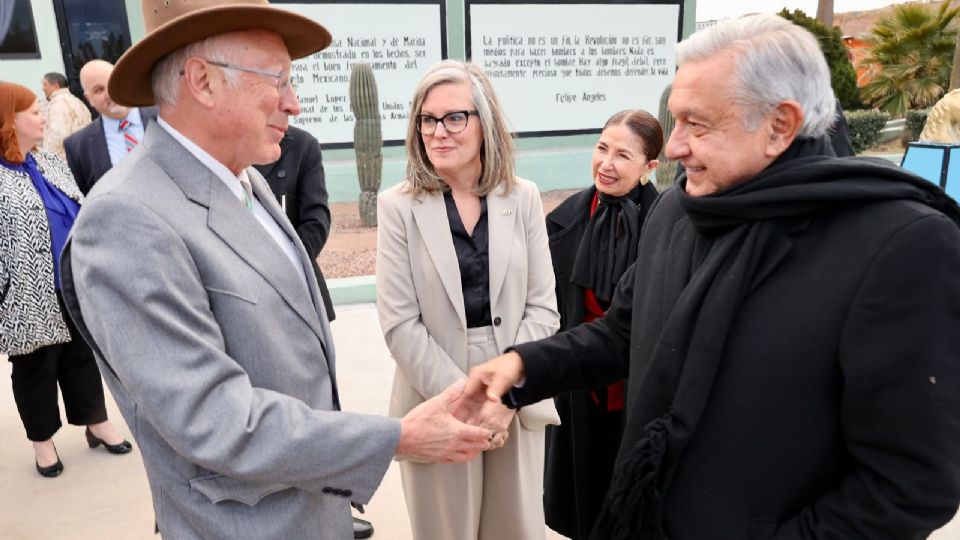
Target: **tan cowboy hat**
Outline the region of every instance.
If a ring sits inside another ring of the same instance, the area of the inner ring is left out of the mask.
[[[154,104],[155,100],[151,86],[151,72],[156,63],[166,55],[184,46],[218,34],[235,31],[262,29],[274,31],[281,36],[292,59],[301,58],[326,48],[332,41],[331,35],[323,26],[304,16],[271,6],[267,0],[141,0],[142,8],[147,35],[123,54],[116,64],[108,84],[108,92],[112,100],[123,106],[146,106]]]

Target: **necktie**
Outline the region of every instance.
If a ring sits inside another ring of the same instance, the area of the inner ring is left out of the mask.
[[[125,119],[120,122],[119,128],[123,135],[125,144],[128,152],[130,152],[133,148],[137,146],[139,141],[127,130],[133,124]]]
[[[253,208],[252,197],[253,199],[252,186],[248,178],[244,173],[238,178],[241,184],[242,190],[243,201],[248,211],[253,212]]]

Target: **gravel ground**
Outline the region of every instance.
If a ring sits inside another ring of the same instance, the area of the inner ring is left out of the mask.
[[[320,265],[326,278],[334,278],[369,275],[375,274],[376,252],[376,227],[365,227],[361,226],[357,203],[335,203],[330,205],[332,217],[332,227],[331,234],[319,258]],[[549,212],[577,190],[557,190],[541,193],[545,212]]]

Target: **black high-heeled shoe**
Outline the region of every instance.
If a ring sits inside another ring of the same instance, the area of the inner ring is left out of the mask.
[[[111,454],[119,455],[126,454],[132,451],[132,444],[125,439],[121,443],[114,445],[109,444],[92,434],[88,426],[85,431],[86,440],[91,449],[101,445]]]
[[[64,468],[58,454],[57,455],[57,461],[53,464],[42,468],[37,461],[35,461],[36,471],[42,476],[48,478],[53,478],[59,476],[62,472]],[[54,445],[55,454],[56,453],[56,449]]]

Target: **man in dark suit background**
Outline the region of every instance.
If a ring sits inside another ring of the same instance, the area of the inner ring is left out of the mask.
[[[321,150],[317,139],[304,130],[290,126],[280,143],[281,157],[271,164],[253,166],[263,175],[301,240],[311,260],[329,320],[333,322],[335,315],[328,288],[321,270],[316,260],[329,237],[331,221]]]
[[[101,116],[63,141],[68,164],[81,191],[86,195],[100,177],[124,158],[129,151],[139,143],[143,136],[146,124],[155,119],[157,112],[156,107],[140,108],[129,108],[116,104],[107,93],[107,84],[114,65],[102,60],[92,60],[83,66],[80,72],[80,81],[86,98],[90,104]]]

